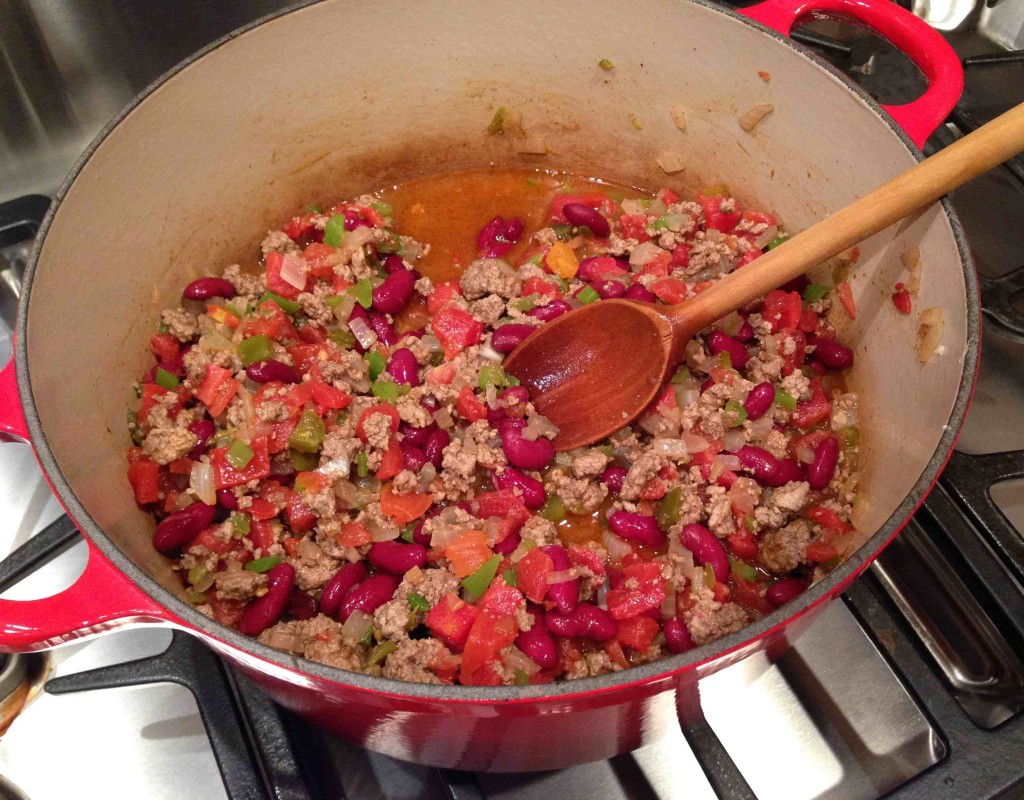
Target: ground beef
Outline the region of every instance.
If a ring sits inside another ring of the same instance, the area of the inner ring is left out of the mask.
[[[186,429],[175,427],[163,427],[151,430],[145,438],[142,445],[144,453],[159,464],[163,465],[187,455],[197,445],[197,437]]]
[[[466,451],[462,442],[455,439],[444,449],[442,462],[443,470],[440,476],[447,491],[460,496],[468,495],[472,490],[474,477],[477,461],[475,455]]]
[[[470,313],[478,320],[487,325],[494,325],[501,318],[505,311],[505,302],[502,298],[495,294],[490,294],[484,298],[471,303],[469,307]]]
[[[244,601],[262,594],[267,588],[268,578],[265,573],[259,573],[239,568],[240,569],[218,572],[215,577],[215,585],[218,597],[223,600],[233,600]]]
[[[264,256],[271,252],[276,252],[284,254],[298,252],[300,247],[286,234],[282,231],[270,231],[261,244],[261,251]]]
[[[479,259],[471,263],[463,273],[460,279],[460,283],[464,296],[469,300],[477,299],[490,294],[494,294],[504,298],[511,298],[519,292],[520,276],[505,262],[500,259]]]
[[[663,458],[652,452],[643,452],[636,459],[631,466],[624,480],[619,496],[624,500],[636,500],[646,484],[655,477],[664,464]]]
[[[580,514],[593,512],[599,507],[608,494],[608,487],[601,482],[592,480],[573,478],[561,472],[553,472],[546,485],[549,492],[558,495],[567,509],[572,512]]]
[[[314,322],[320,325],[327,325],[335,319],[332,309],[326,304],[326,298],[334,294],[332,287],[327,284],[319,283],[312,293],[304,292],[298,295],[297,299],[306,315]]]
[[[760,558],[765,567],[773,572],[780,573],[790,572],[805,561],[806,546],[812,540],[809,526],[804,520],[798,520],[783,528],[765,533],[762,537]]]
[[[161,322],[168,327],[168,332],[181,342],[188,342],[199,335],[198,319],[183,308],[165,310],[161,312]]]
[[[550,521],[542,517],[535,516],[528,519],[519,532],[522,539],[524,540],[528,539],[532,541],[538,546],[543,546],[555,544],[560,544],[556,526]]]
[[[620,671],[622,667],[612,661],[609,655],[603,649],[582,654],[579,660],[568,665],[565,677],[569,679],[592,677],[612,672]]]
[[[407,640],[400,642],[396,650],[388,656],[383,668],[383,676],[392,679],[438,684],[443,683],[432,670],[432,666],[451,659],[451,654],[441,642],[435,639],[424,639],[420,640]]]
[[[704,587],[695,590],[697,601],[692,608],[684,613],[684,619],[691,637],[696,645],[704,644],[736,631],[747,625],[750,620],[747,612],[739,605],[731,602],[723,604],[714,600],[711,591]]]
[[[408,638],[409,625],[413,615],[406,600],[395,598],[378,607],[373,614],[373,626],[383,637],[395,641],[400,641]]]
[[[494,470],[502,468],[507,464],[507,459],[501,446],[500,434],[484,419],[472,423],[466,430],[464,444],[464,449],[470,449],[469,441],[475,448],[474,455],[479,466],[488,470]]]
[[[439,514],[424,521],[422,532],[428,537],[438,536],[446,542],[457,533],[466,530],[482,529],[483,522],[463,509],[456,507],[446,509]]]
[[[260,634],[259,641],[264,644],[293,653],[324,664],[354,671],[360,671],[366,666],[366,655],[363,649],[344,640],[341,633],[341,624],[321,614],[310,620],[277,623]]]
[[[392,419],[389,415],[377,412],[370,415],[364,423],[363,429],[367,442],[369,446],[378,450],[386,450],[392,434]]]
[[[290,556],[287,560],[295,569],[296,575],[295,584],[301,591],[313,591],[321,589],[335,573],[339,567],[339,562],[322,551],[318,545],[311,539],[306,539],[299,543],[296,556]]]
[[[590,449],[574,457],[572,464],[572,470],[575,477],[580,478],[587,478],[598,477],[603,473],[609,462],[610,458],[598,450],[594,449]]]

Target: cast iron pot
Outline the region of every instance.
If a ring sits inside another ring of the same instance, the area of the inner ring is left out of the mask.
[[[5,431],[29,439],[56,494],[89,542],[89,563],[76,584],[50,599],[0,602],[0,652],[39,649],[128,624],[169,624],[201,638],[289,708],[363,746],[411,761],[472,770],[542,770],[603,758],[641,746],[661,734],[675,693],[686,709],[697,679],[759,651],[784,646],[876,556],[918,506],[947,460],[966,410],[978,362],[979,312],[974,269],[955,214],[946,202],[866,242],[852,279],[858,314],[842,333],[857,351],[851,383],[862,396],[864,486],[855,519],[866,540],[839,568],[796,600],[744,630],[681,655],[615,674],[546,686],[479,688],[410,684],[356,674],[290,657],[211,621],[184,603],[178,577],[150,545],[153,521],[136,507],[125,475],[126,411],[133,382],[148,364],[145,344],[162,308],[175,305],[184,283],[252,252],[262,235],[312,200],[338,199],[413,176],[495,163],[560,168],[656,189],[668,180],[654,160],[663,151],[680,153],[693,168],[669,179],[677,189],[726,182],[747,205],[779,212],[790,230],[800,230],[922,158],[918,146],[945,117],[963,88],[957,59],[941,37],[916,18],[881,0],[771,0],[737,14],[702,2],[570,2],[355,4],[338,0],[279,14],[219,41],[154,84],[97,138],[64,184],[45,219],[23,287],[14,364],[3,372],[0,406]],[[839,15],[865,23],[903,49],[930,80],[926,93],[911,105],[883,108],[785,35],[800,17]],[[946,314],[941,354],[922,366],[915,353],[916,319],[894,313],[888,296],[901,271],[898,255],[918,245],[927,268],[918,307],[941,306]],[[483,134],[498,104],[521,110],[529,135],[546,143],[548,155],[518,155],[510,138]],[[774,113],[749,135],[736,124],[746,108],[772,102]],[[672,124],[671,105],[686,109],[686,132]],[[602,57],[616,64],[610,74],[596,67]]]

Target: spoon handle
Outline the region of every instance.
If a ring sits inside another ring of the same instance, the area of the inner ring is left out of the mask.
[[[674,337],[689,336],[735,309],[739,308],[869,237],[873,234],[937,200],[947,193],[1024,150],[1024,104],[1021,104],[890,180],[855,202],[800,233],[731,274],[697,296],[664,311],[664,316],[672,322]]]

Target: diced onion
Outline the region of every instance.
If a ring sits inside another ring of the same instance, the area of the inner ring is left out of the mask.
[[[754,106],[744,113],[739,119],[739,126],[746,132],[750,132],[774,110],[773,104],[759,104]]]
[[[558,434],[559,430],[550,420],[539,414],[530,414],[527,418],[527,424],[522,433],[522,438],[533,441],[542,436],[550,438],[554,438]]]
[[[755,481],[749,478],[741,477],[736,479],[730,488],[728,494],[734,510],[745,515],[752,514],[760,495],[760,491]]]
[[[684,409],[688,407],[698,400],[700,396],[699,386],[686,383],[674,386],[674,391],[676,398],[677,405],[680,409]]]
[[[613,534],[609,529],[602,532],[602,542],[609,555],[609,559],[613,561],[621,559],[633,552],[631,546],[621,539]]]
[[[351,249],[360,248],[366,244],[375,241],[376,235],[373,228],[366,226],[360,226],[354,230],[346,232],[343,247]]]
[[[418,484],[421,491],[426,491],[437,477],[437,471],[433,464],[428,461],[421,470],[418,479]]]
[[[734,453],[738,451],[745,445],[746,441],[744,433],[741,429],[734,429],[726,432],[723,437],[723,448],[730,453]]]
[[[921,286],[921,277],[923,269],[923,265],[919,247],[914,247],[901,254],[900,259],[903,266],[909,271],[910,275],[906,281],[904,281],[904,285],[910,295],[914,297],[918,297]]]
[[[671,118],[676,127],[681,131],[686,131],[686,118],[684,110],[677,105],[673,105],[670,111]]]
[[[740,460],[737,456],[729,454],[717,454],[714,459],[714,463],[722,467],[723,470],[738,471],[742,466]]]
[[[689,433],[683,433],[681,438],[687,448],[687,452],[691,454],[701,452],[707,449],[710,446],[708,440],[701,436]]]
[[[656,453],[663,455],[669,458],[676,459],[688,455],[689,451],[685,443],[680,438],[655,438],[652,443],[652,450]]]
[[[344,479],[337,479],[334,484],[334,491],[335,495],[344,508],[351,509],[361,509],[366,507],[374,498],[374,491],[358,487],[349,481]]]
[[[346,477],[350,474],[351,466],[351,458],[345,454],[334,458],[319,467],[318,471],[328,476]]]
[[[322,558],[322,552],[317,544],[312,539],[301,539],[297,546],[297,552],[300,558],[311,560],[316,560]]]
[[[372,541],[376,542],[391,541],[397,539],[401,532],[400,528],[396,526],[390,525],[385,526],[368,519],[365,523],[367,529],[371,535]]]
[[[764,438],[774,427],[773,415],[767,414],[758,419],[750,422],[750,432],[751,440],[759,440]]]
[[[662,603],[661,610],[662,618],[666,620],[674,618],[676,615],[676,591],[668,591]]]
[[[640,200],[634,199],[626,199],[621,202],[621,207],[624,213],[631,215],[642,215],[646,216],[647,210]]]
[[[568,581],[575,580],[577,576],[573,570],[569,568],[569,570],[556,571],[549,573],[546,577],[547,584],[550,585],[561,583]]]
[[[928,361],[935,352],[941,341],[944,327],[943,310],[937,307],[932,307],[923,311],[921,315],[918,330],[918,342],[917,346],[919,361],[923,363]]]
[[[522,670],[528,675],[534,675],[540,671],[540,666],[512,644],[512,646],[502,649],[501,654],[502,661],[510,668]]]
[[[814,451],[806,446],[797,446],[795,453],[799,462],[807,464],[813,463],[814,459]]]
[[[632,251],[630,255],[629,262],[632,267],[643,266],[660,256],[665,251],[653,242],[645,242],[638,245]]]
[[[483,530],[487,537],[488,546],[493,548],[498,543],[501,532],[500,528],[502,521],[496,517],[492,517],[485,520],[482,525]]]
[[[667,210],[667,207],[663,201],[659,198],[655,198],[648,206],[646,210],[647,215],[661,216],[665,214]]]
[[[269,629],[267,643],[272,647],[279,650],[296,653],[302,651],[301,637],[296,634],[274,629]]]
[[[673,214],[666,214],[664,218],[667,226],[672,231],[681,231],[686,224],[688,219],[691,219],[688,216],[680,213],[675,213]]]
[[[340,324],[348,321],[357,299],[352,295],[344,294],[339,302],[333,309],[333,314]]]
[[[201,336],[198,345],[200,349],[214,352],[219,351],[232,351],[236,350],[236,346],[231,340],[217,332],[210,332]]]
[[[351,612],[342,627],[341,634],[344,639],[349,642],[357,642],[363,639],[372,626],[372,616],[360,610],[356,609]]]
[[[441,352],[443,349],[439,339],[433,334],[428,333],[421,337],[420,342],[431,352]]]
[[[720,320],[715,326],[730,336],[734,336],[738,334],[744,323],[743,319],[735,310]]]
[[[753,240],[753,244],[756,248],[761,249],[765,247],[778,236],[778,226],[770,226]]]
[[[449,410],[445,407],[442,407],[434,413],[434,417],[439,427],[446,430],[450,430],[454,425],[454,421]]]
[[[484,360],[495,363],[500,363],[503,359],[503,355],[495,350],[489,341],[479,348],[479,355]]]
[[[684,170],[686,163],[684,156],[679,151],[666,151],[657,155],[656,161],[659,166],[665,173],[670,174]]]
[[[368,349],[377,341],[377,335],[370,327],[365,319],[360,318],[349,319],[348,327],[364,349]]]
[[[282,279],[295,288],[302,290],[305,286],[307,276],[308,266],[302,258],[294,254],[285,254],[283,258],[280,274]]]
[[[216,492],[212,465],[198,461],[193,463],[190,475],[190,487],[201,502],[213,506],[216,502]]]

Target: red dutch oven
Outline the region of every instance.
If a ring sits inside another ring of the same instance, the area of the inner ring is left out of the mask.
[[[178,577],[150,545],[153,521],[136,507],[125,475],[126,415],[132,383],[147,365],[144,344],[162,308],[175,305],[183,283],[254,251],[261,234],[313,199],[340,198],[422,174],[495,164],[570,170],[654,189],[667,181],[655,159],[669,151],[693,167],[670,181],[681,190],[726,181],[747,205],[779,212],[790,230],[799,230],[922,159],[919,147],[950,110],[963,88],[958,59],[941,37],[917,18],[881,0],[771,0],[737,13],[701,2],[567,2],[354,4],[337,1],[284,12],[220,40],[156,82],[103,131],[72,171],[46,217],[25,279],[14,362],[1,373],[1,430],[29,440],[53,489],[89,543],[88,567],[74,585],[56,596],[36,601],[0,601],[0,652],[42,649],[128,624],[168,624],[199,637],[260,685],[277,702],[361,745],[410,761],[473,770],[540,770],[609,757],[648,743],[665,730],[667,700],[690,697],[698,679],[756,652],[784,645],[875,558],[912,514],[945,465],[966,411],[978,363],[979,309],[974,269],[958,221],[946,202],[865,242],[851,279],[859,313],[841,332],[858,359],[850,381],[861,397],[863,483],[854,518],[865,540],[837,569],[794,601],[743,630],[689,652],[626,671],[551,685],[484,688],[411,684],[353,673],[291,657],[211,621],[186,604]],[[881,106],[786,35],[798,20],[812,16],[841,17],[867,25],[905,51],[930,83],[919,100],[897,107]],[[899,253],[918,246],[927,267],[919,307],[942,307],[945,321],[941,347],[928,363],[918,362],[915,319],[892,313],[889,293],[900,274]],[[548,155],[519,154],[513,141],[483,132],[499,104],[520,110],[532,141],[544,141]],[[745,109],[771,102],[773,113],[749,134],[736,123]],[[685,110],[686,131],[673,124],[672,106]],[[610,74],[597,68],[602,57],[616,64]]]

